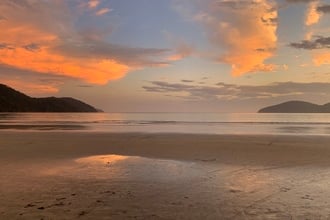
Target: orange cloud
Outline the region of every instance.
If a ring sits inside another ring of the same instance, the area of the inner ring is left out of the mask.
[[[319,13],[317,9],[319,4],[319,1],[311,1],[309,4],[306,14],[306,18],[305,23],[306,26],[310,26],[318,23],[321,17],[321,13]]]
[[[313,63],[317,66],[328,64],[330,64],[330,53],[328,52],[321,52],[313,54]]]
[[[113,60],[99,59],[82,59],[71,57],[66,57],[60,54],[50,53],[48,47],[42,47],[35,51],[31,51],[24,48],[9,48],[0,50],[0,63],[12,66],[21,69],[30,70],[43,73],[68,76],[82,79],[88,82],[98,84],[106,84],[110,80],[115,80],[124,76],[130,68]]]
[[[246,73],[262,71],[263,72],[273,71],[276,67],[274,64],[266,64],[265,61],[274,55],[277,44],[277,38],[276,34],[277,26],[277,12],[275,2],[266,0],[253,1],[246,1],[230,0],[221,2],[213,0],[209,0],[209,6],[205,12],[199,14],[196,19],[204,24],[207,28],[210,40],[217,46],[224,50],[221,55],[217,55],[217,60],[232,65],[232,75],[239,76]]]
[[[79,78],[91,83],[104,84],[111,80],[115,80],[121,78],[129,71],[129,66],[112,59],[83,59],[79,57],[68,56],[58,53],[54,53],[50,48],[57,43],[58,37],[49,33],[45,33],[40,30],[38,30],[24,26],[7,28],[0,25],[0,28],[7,30],[6,34],[0,36],[0,42],[9,42],[7,47],[0,49],[0,63],[21,69],[30,70],[42,73],[70,76],[71,77]],[[29,47],[33,46],[32,41],[41,43],[40,47],[37,43],[35,49]]]
[[[61,37],[62,30],[58,29],[53,31],[46,28],[39,21],[33,20],[27,14],[29,13],[28,8],[20,8],[22,15],[16,15],[13,11],[15,8],[5,3],[4,12],[7,20],[0,22],[0,29],[4,32],[0,36],[0,43],[7,46],[0,49],[0,64],[8,65],[19,69],[30,70],[43,73],[68,76],[84,80],[91,83],[104,84],[111,80],[119,79],[125,75],[130,68],[125,64],[109,57],[97,58],[82,58],[78,56],[69,56],[55,51],[51,49],[64,41]],[[59,27],[64,28],[69,28],[69,24],[60,22]],[[40,2],[41,5],[31,5],[31,7],[44,7]],[[97,1],[89,1],[90,4],[95,5]],[[39,11],[40,14],[44,14],[46,11]],[[42,9],[47,11],[47,8]],[[51,25],[56,25],[56,21],[55,23]]]
[[[78,16],[71,13],[66,1],[22,1],[13,2],[7,1],[0,1],[0,14],[6,18],[0,21],[0,30],[2,31],[0,37],[0,65],[4,65],[23,70],[27,70],[36,72],[40,74],[49,74],[65,76],[72,78],[80,79],[90,83],[99,84],[106,84],[108,81],[120,79],[132,69],[141,68],[148,66],[155,66],[167,63],[155,60],[167,57],[169,51],[164,49],[144,48],[134,48],[112,44],[102,39],[106,38],[102,32],[99,37],[96,37],[92,39],[75,28],[73,20],[73,16]],[[100,1],[88,1],[90,7],[97,7]],[[101,15],[111,11],[107,8],[103,8],[96,13]]]
[[[249,53],[249,51],[245,51],[241,53],[243,54],[238,53],[234,54],[234,53],[227,55],[223,56],[220,60],[227,63],[231,64],[232,68],[232,75],[235,76],[240,76],[246,73],[262,71],[265,72],[270,72],[276,70],[277,66],[273,64],[265,64],[263,63],[265,59],[272,57],[273,55],[272,53],[266,54],[268,53],[260,53],[260,54],[252,52],[253,53]]]

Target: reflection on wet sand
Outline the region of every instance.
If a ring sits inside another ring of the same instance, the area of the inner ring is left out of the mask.
[[[330,210],[328,203],[330,192],[328,185],[330,173],[328,167],[308,165],[296,166],[262,166],[222,164],[213,160],[180,161],[174,160],[156,159],[133,156],[109,155],[97,155],[70,160],[44,161],[26,164],[13,164],[1,167],[0,171],[4,174],[3,179],[0,183],[1,195],[4,199],[0,201],[0,218],[7,219],[17,218],[28,219],[52,218],[69,219],[81,218],[94,219],[234,219],[277,219],[326,218]]]
[[[102,155],[100,156],[94,156],[79,158],[75,160],[78,163],[96,164],[102,164],[109,165],[109,163],[113,163],[112,164],[125,160],[130,159],[137,159],[140,157],[135,157],[131,156],[131,157],[119,155]]]
[[[206,167],[200,166],[199,164],[192,162],[186,162],[171,160],[164,160],[147,158],[135,156],[109,155],[100,155],[96,156],[92,156],[79,158],[72,161],[65,162],[61,165],[57,165],[54,167],[49,167],[41,170],[40,175],[51,175],[64,176],[74,178],[85,178],[104,179],[108,179],[112,181],[124,179],[134,181],[140,180],[163,181],[176,181],[179,179],[189,179],[202,176],[205,171],[206,173]]]

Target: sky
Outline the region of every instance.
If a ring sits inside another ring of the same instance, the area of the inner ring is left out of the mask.
[[[0,0],[0,82],[34,97],[44,97],[49,96],[77,98],[107,112],[256,112],[259,108],[291,100],[302,100],[320,104],[330,103],[330,0],[134,0]]]

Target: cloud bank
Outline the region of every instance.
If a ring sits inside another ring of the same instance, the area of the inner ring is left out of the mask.
[[[197,100],[238,100],[261,99],[267,99],[279,97],[286,97],[299,96],[303,97],[308,95],[319,96],[327,96],[330,87],[330,83],[321,83],[315,82],[309,83],[283,82],[273,83],[266,85],[241,85],[229,84],[221,82],[213,86],[204,86],[181,83],[172,83],[161,81],[151,81],[149,86],[143,86],[143,89],[148,92],[159,93],[166,95],[170,95],[184,99]]]

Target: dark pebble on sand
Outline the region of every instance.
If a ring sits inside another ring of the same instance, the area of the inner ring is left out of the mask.
[[[82,216],[87,214],[87,212],[86,211],[82,211],[80,212],[79,212],[78,216]]]
[[[30,204],[26,204],[28,205],[24,206],[24,208],[28,208],[33,207],[36,205]]]

